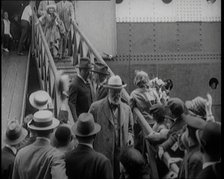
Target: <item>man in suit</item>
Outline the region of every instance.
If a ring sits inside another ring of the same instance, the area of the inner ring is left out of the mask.
[[[93,144],[96,134],[101,130],[101,126],[99,124],[95,123],[93,117],[91,113],[82,113],[79,117],[77,122],[72,126],[72,131],[77,138],[79,142],[78,147],[72,151],[67,154],[65,158],[66,166],[66,173],[68,177],[68,178],[85,179],[113,179],[112,168],[109,159],[102,154],[97,152],[93,149]]]
[[[105,156],[109,158],[112,164],[113,169],[115,178],[119,178],[120,172],[119,161],[118,156],[122,147],[129,145],[133,145],[133,116],[130,107],[126,104],[121,101],[121,90],[127,85],[123,85],[120,77],[117,75],[109,78],[107,86],[105,84],[104,87],[108,88],[108,93],[107,97],[93,103],[89,110],[93,115],[96,122],[100,124],[102,128],[101,132],[97,135],[94,144],[94,149],[99,152],[103,153]]]
[[[205,126],[204,129],[199,130],[196,132],[197,140],[198,140],[200,145],[200,149],[202,153],[203,163],[202,170],[197,177],[199,179],[211,179],[209,178],[217,179],[221,179],[221,123],[216,122],[208,121]]]
[[[28,122],[28,128],[35,131],[37,135],[35,142],[21,149],[18,153],[15,159],[12,178],[15,179],[52,179],[50,178],[59,179],[66,179],[67,177],[65,173],[65,164],[63,156],[63,153],[60,152],[55,148],[50,145],[50,138],[51,134],[55,128],[59,125],[59,120],[53,117],[53,112],[46,110],[41,110],[33,114],[33,119]]]
[[[95,100],[95,101],[98,100],[102,99],[107,96],[108,90],[108,89],[103,87],[103,85],[107,84],[108,78],[108,77],[110,74],[108,71],[108,67],[105,65],[101,63],[97,62],[94,65],[94,69],[91,71],[94,73],[95,83],[94,90],[95,96],[94,94]]]
[[[63,1],[59,1],[56,5],[57,5],[57,11],[59,15],[59,18],[63,21],[65,28],[66,32],[64,36],[62,38],[62,43],[60,43],[60,47],[61,53],[59,54],[62,54],[62,58],[65,57],[65,51],[68,44],[68,52],[71,57],[71,36],[72,22],[76,21],[75,20],[75,16],[74,7],[73,5],[70,1],[66,0],[61,0]]]
[[[8,123],[5,135],[4,134],[4,139],[3,139],[6,145],[2,148],[1,161],[1,174],[2,178],[7,179],[11,178],[12,176],[13,166],[16,154],[17,154],[19,144],[24,140],[28,133],[26,129],[22,128],[19,124],[17,120],[10,120]]]
[[[89,58],[82,58],[80,59],[80,63],[77,67],[79,68],[79,72],[77,76],[74,77],[74,79],[69,88],[69,97],[68,102],[74,121],[76,122],[78,117],[81,113],[88,112],[90,106],[92,102],[92,92],[90,84],[88,80],[91,68],[92,68],[91,63]]]
[[[40,3],[38,7],[38,16],[42,16],[46,14],[46,10],[48,5],[53,5],[51,4],[56,5],[54,0],[43,0],[41,1],[40,2]]]

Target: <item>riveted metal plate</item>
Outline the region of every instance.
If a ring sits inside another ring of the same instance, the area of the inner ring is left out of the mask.
[[[214,23],[202,23],[201,25],[202,33],[201,31],[202,37],[202,51],[207,52],[217,52],[221,53],[221,23],[217,23],[213,22]]]
[[[117,54],[124,54],[129,53],[130,36],[129,32],[130,34],[130,24],[128,23],[118,23],[117,26]]]

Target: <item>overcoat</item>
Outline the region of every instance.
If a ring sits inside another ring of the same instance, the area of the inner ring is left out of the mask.
[[[106,97],[102,99],[93,103],[90,107],[89,111],[93,114],[95,122],[96,122],[101,125],[101,130],[96,136],[94,143],[94,149],[98,152],[102,153],[108,158],[109,158],[112,164],[112,167],[114,167],[114,163],[115,143],[115,128],[113,119],[112,112],[109,105],[108,97]],[[120,102],[119,109],[119,116],[120,116],[118,121],[120,121],[120,148],[126,146],[127,144],[129,135],[133,136],[133,118],[132,113],[130,107],[126,104],[122,102]]]

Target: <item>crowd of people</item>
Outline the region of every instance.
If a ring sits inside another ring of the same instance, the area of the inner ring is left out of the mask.
[[[36,8],[36,0],[29,0],[29,4],[25,7],[21,15],[15,14],[12,18],[11,23],[8,16],[8,12],[1,10],[1,25],[2,23],[1,35],[3,40],[2,45],[2,50],[7,53],[12,50],[18,50],[18,55],[24,55],[24,52],[29,49],[31,41],[31,29],[34,11],[39,18],[37,23],[40,23],[51,53],[54,59],[62,59],[72,55],[71,45],[72,29],[72,22],[75,22],[75,18],[74,7],[70,1],[66,0],[62,0],[56,3],[54,0],[46,0],[40,1],[38,8]],[[20,15],[22,17],[19,19]]]
[[[53,113],[51,96],[46,91],[40,90],[32,93],[28,100],[35,110],[34,114],[30,114],[24,119],[22,127],[16,120],[9,120],[4,138],[5,145],[2,151],[2,178],[24,179],[33,178],[43,179],[56,178],[62,179],[67,178],[82,178],[135,179],[147,179],[152,178],[152,167],[148,161],[146,146],[146,141],[150,144],[156,167],[160,178],[166,177],[170,170],[170,166],[174,163],[178,166],[179,170],[175,177],[181,179],[196,178],[200,179],[215,178],[221,178],[221,124],[212,114],[212,98],[210,94],[205,98],[199,96],[191,100],[184,102],[179,98],[169,96],[174,84],[171,79],[164,80],[156,78],[150,80],[148,74],[143,71],[136,71],[134,82],[136,89],[131,92],[129,100],[121,94],[126,85],[118,75],[110,75],[108,68],[105,64],[99,63],[91,64],[89,57],[81,58],[78,66],[78,74],[71,80],[67,74],[63,73],[58,74],[58,91],[61,101],[61,107],[56,119]],[[153,130],[147,136],[139,122],[138,116],[133,113],[134,108],[138,108],[146,121],[146,125]],[[163,163],[163,156],[167,151],[170,156],[168,166]],[[72,121],[68,117],[71,110]]]

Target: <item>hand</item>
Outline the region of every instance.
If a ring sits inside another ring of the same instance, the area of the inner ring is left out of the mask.
[[[158,155],[160,159],[161,159],[164,153],[164,151],[163,147],[159,147],[158,151]]]
[[[183,161],[183,159],[178,157],[176,158],[169,158],[168,161],[168,166],[170,167],[171,164],[181,162]]]
[[[127,145],[130,146],[134,145],[134,142],[132,134],[129,134],[128,136],[128,140]]]
[[[206,111],[211,112],[212,104],[212,98],[210,94],[208,92],[207,97],[207,101],[205,105],[206,109]]]

